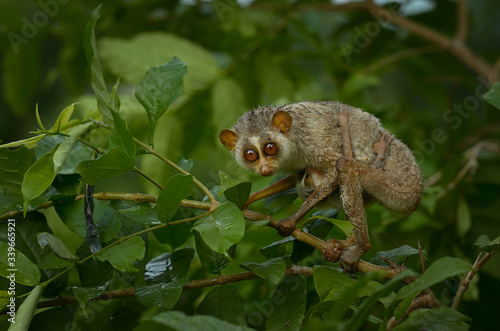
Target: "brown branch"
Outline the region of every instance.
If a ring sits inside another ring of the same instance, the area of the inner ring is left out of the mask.
[[[451,305],[451,309],[457,310],[463,296],[469,287],[470,282],[476,274],[491,258],[499,249],[498,248],[490,253],[480,253],[477,258],[473,266],[473,270],[467,273],[467,274],[461,282]]]
[[[371,1],[358,2],[343,4],[311,4],[301,5],[297,7],[300,10],[339,11],[364,11],[369,13],[378,20],[395,25],[406,30],[420,38],[435,44],[452,55],[478,74],[487,79],[490,85],[499,80],[500,67],[491,65],[482,58],[476,54],[466,45],[458,39],[448,37],[433,29],[402,16],[395,12],[376,5]],[[458,11],[461,11],[458,25],[460,29],[459,35],[465,34],[461,30],[468,28],[464,21],[467,15],[462,12],[466,10],[460,8],[460,3],[465,1],[460,0]],[[258,3],[254,3],[248,8],[260,10],[277,10],[280,6]]]
[[[394,53],[379,60],[369,65],[363,69],[363,74],[368,75],[383,67],[391,64],[406,58],[412,57],[420,55],[432,53],[437,51],[436,45],[426,45],[426,46],[410,49],[406,49],[396,53]]]
[[[393,278],[398,274],[402,272],[402,270],[398,268],[390,268],[378,266],[367,262],[362,260],[360,260],[357,267],[359,271],[364,273],[373,272],[379,272],[383,273],[384,278],[389,279]],[[301,241],[308,244],[321,251],[325,248],[325,242],[322,240],[310,234],[297,229],[292,232],[292,236]],[[272,220],[268,225],[276,229],[277,224],[279,220],[267,215],[261,214],[254,211],[249,210],[245,209],[243,212],[244,217],[248,220],[255,221],[268,220]]]
[[[462,43],[466,41],[469,24],[468,23],[468,14],[466,0],[458,0],[457,3],[457,18],[456,39]]]
[[[157,199],[157,196],[155,196],[139,193],[127,193],[105,192],[94,193],[94,198],[100,200],[111,200],[132,201],[140,203],[156,203]],[[193,200],[185,199],[181,201],[181,207],[192,208],[204,210],[210,210],[213,205],[209,202],[204,202]],[[0,220],[4,219],[13,218],[17,216],[22,215],[22,211],[8,211],[1,215],[0,216]],[[47,201],[39,206],[37,209],[45,209],[53,206],[54,201]],[[77,201],[84,198],[84,194],[78,194],[73,201]]]
[[[189,281],[183,286],[183,290],[190,290],[231,283],[247,280],[257,279],[260,277],[252,272],[241,272],[241,273],[222,275],[215,277],[204,279]],[[135,287],[130,287],[130,288],[115,290],[106,292],[97,297],[88,301],[101,301],[133,296],[135,295]],[[73,296],[62,296],[55,299],[43,301],[38,304],[37,309],[50,307],[61,306],[77,303],[79,301]],[[299,275],[312,276],[312,268],[310,267],[298,266],[294,265],[292,266],[288,266],[284,275]]]

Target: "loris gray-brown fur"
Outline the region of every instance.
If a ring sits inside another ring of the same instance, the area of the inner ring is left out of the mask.
[[[290,235],[298,221],[312,208],[322,201],[332,207],[344,210],[348,219],[354,225],[353,236],[345,241],[332,239],[327,242],[323,255],[325,260],[334,262],[339,260],[342,267],[348,272],[354,272],[360,257],[370,249],[364,206],[367,202],[376,201],[393,212],[412,213],[420,203],[424,183],[424,179],[410,149],[398,139],[391,140],[386,159],[381,163],[376,157],[374,145],[380,142],[387,132],[376,117],[357,108],[339,102],[328,101],[324,102],[303,102],[276,107],[271,106],[261,107],[245,113],[235,124],[231,130],[222,130],[219,137],[224,146],[231,152],[239,164],[263,176],[269,176],[281,171],[296,177],[298,193],[305,202],[298,211],[288,218],[281,220],[278,226],[279,233],[284,236]],[[346,139],[350,140],[352,152],[347,152],[344,143]],[[307,176],[311,176],[307,186],[301,181]],[[345,128],[339,120],[343,115],[347,123]]]

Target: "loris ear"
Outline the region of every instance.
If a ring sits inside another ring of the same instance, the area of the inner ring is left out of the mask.
[[[238,143],[238,136],[234,131],[226,129],[223,129],[219,134],[219,138],[221,142],[225,147],[227,149],[230,151],[234,151],[237,141]]]
[[[283,134],[288,134],[286,133],[290,130],[292,123],[292,118],[290,114],[284,111],[277,111],[273,116],[271,123],[271,125],[279,129]]]

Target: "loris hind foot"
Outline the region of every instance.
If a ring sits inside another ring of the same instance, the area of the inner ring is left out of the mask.
[[[356,241],[353,234],[346,240],[339,240],[334,238],[330,239],[325,242],[325,247],[322,252],[322,257],[325,261],[334,263],[338,261],[340,266],[346,273],[353,274],[357,272],[357,265],[361,257],[368,249],[363,249],[356,245]]]

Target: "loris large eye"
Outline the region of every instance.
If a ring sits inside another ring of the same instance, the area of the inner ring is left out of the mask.
[[[252,162],[256,161],[258,158],[258,154],[255,150],[251,149],[249,149],[244,152],[244,156],[247,161]]]
[[[278,150],[277,147],[278,146],[274,143],[267,143],[264,147],[264,153],[268,156],[272,156],[276,154]]]

